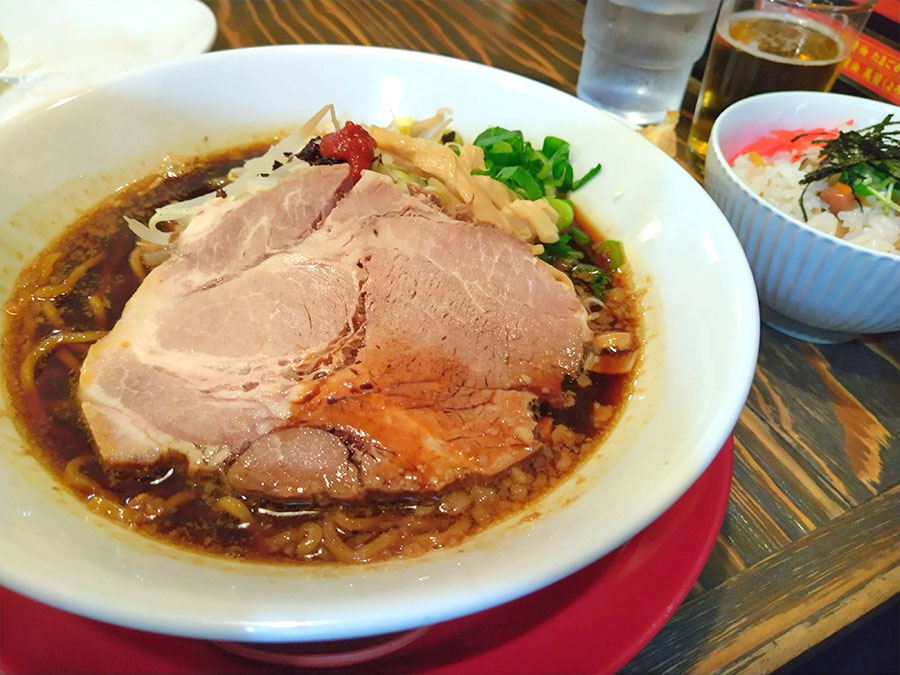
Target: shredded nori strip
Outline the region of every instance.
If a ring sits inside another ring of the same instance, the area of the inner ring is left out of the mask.
[[[900,126],[900,119],[895,120],[893,115],[887,115],[881,122],[858,130],[840,131],[835,139],[813,139],[812,143],[821,146],[819,156],[821,160],[819,166],[805,175],[799,182],[804,187],[799,198],[799,203],[804,221],[808,219],[803,199],[811,183],[834,176],[841,182],[850,185],[857,203],[862,208],[858,195],[873,197],[886,205],[890,204],[895,185],[900,181],[900,130],[892,130],[888,128]],[[808,134],[802,134],[791,140],[795,141]]]
[[[297,153],[295,155],[297,158],[312,164],[317,160],[321,158],[320,147],[321,137],[314,137],[308,141],[306,145]]]
[[[342,163],[346,163],[346,160],[338,158],[323,156],[320,150],[321,137],[314,137],[294,156],[312,165],[320,166],[321,165],[332,165]]]

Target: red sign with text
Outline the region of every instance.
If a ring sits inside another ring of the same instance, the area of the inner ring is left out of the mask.
[[[897,51],[866,35],[860,35],[851,55],[842,71],[843,75],[892,102],[900,104],[900,55]]]

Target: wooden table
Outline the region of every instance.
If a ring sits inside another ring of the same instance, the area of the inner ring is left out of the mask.
[[[896,332],[832,346],[818,346],[792,339],[763,326],[755,381],[735,431],[734,481],[724,524],[708,562],[690,594],[661,632],[625,667],[624,672],[769,672],[803,653],[898,593],[900,582],[900,337]],[[433,52],[501,67],[574,93],[583,42],[580,29],[584,6],[576,0],[206,0],[218,18],[217,50],[268,44],[312,43],[365,44]],[[699,82],[691,79],[678,128],[678,160],[691,169],[684,143]],[[848,80],[835,88],[861,94]]]

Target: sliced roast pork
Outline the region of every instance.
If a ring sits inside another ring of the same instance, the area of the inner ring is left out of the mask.
[[[372,492],[436,491],[468,475],[493,475],[525,457],[535,448],[536,402],[560,405],[563,378],[580,372],[583,343],[590,337],[585,312],[568,281],[530,253],[526,244],[488,225],[454,220],[427,202],[399,191],[387,177],[367,171],[353,187],[346,165],[307,168],[273,188],[242,201],[214,200],[185,229],[171,258],[149,274],[110,333],[91,348],[82,368],[79,397],[102,459],[112,465],[149,465],[182,453],[193,471],[223,471],[235,488],[279,498],[322,496],[351,500]]]

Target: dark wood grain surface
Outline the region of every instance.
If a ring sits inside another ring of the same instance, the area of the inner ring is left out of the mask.
[[[735,467],[731,498],[718,541],[694,588],[668,624],[623,670],[630,672],[767,672],[798,656],[900,591],[900,338],[897,333],[869,337],[842,345],[818,346],[792,339],[763,326],[755,381],[735,430]],[[574,94],[583,42],[580,29],[584,6],[576,0],[207,0],[220,26],[214,49],[297,43],[365,44],[433,52],[501,67]],[[678,127],[678,158],[694,175],[684,143],[699,83],[691,78]],[[863,96],[866,90],[843,80],[836,88]],[[877,36],[896,49],[896,34]]]

